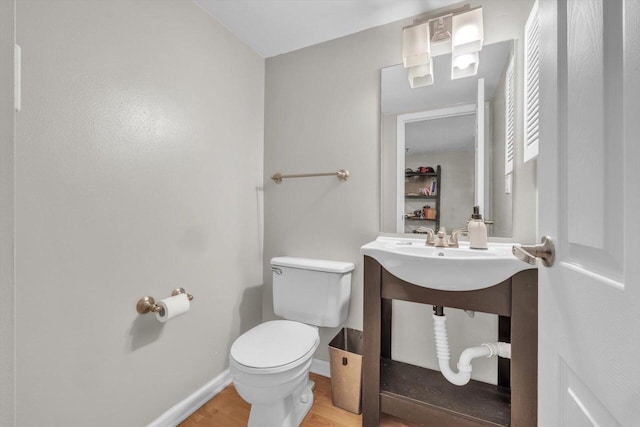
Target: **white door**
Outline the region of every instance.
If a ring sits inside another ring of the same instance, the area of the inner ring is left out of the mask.
[[[539,425],[544,427],[567,426],[640,426],[640,0],[541,0],[541,128],[538,164],[539,199],[539,234],[551,236],[556,246],[556,261],[552,268],[539,267]]]

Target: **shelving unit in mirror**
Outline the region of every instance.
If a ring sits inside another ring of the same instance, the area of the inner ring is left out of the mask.
[[[409,170],[405,171],[405,191],[404,195],[405,203],[405,233],[416,233],[418,228],[426,222],[428,227],[432,227],[436,231],[440,228],[441,210],[441,204],[440,200],[441,192],[441,166],[437,165],[436,169],[430,168],[421,168],[417,171]]]

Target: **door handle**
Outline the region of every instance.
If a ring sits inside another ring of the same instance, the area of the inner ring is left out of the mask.
[[[555,248],[551,239],[544,235],[541,240],[541,244],[533,245],[523,245],[517,244],[513,246],[512,251],[513,255],[519,259],[532,265],[535,265],[537,257],[541,259],[542,263],[545,267],[550,267],[553,265],[555,258]]]

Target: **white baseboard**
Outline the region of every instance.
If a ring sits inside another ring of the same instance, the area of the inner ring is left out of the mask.
[[[330,372],[330,363],[326,361],[314,358],[311,365],[310,370],[312,373],[330,378],[331,377]]]
[[[227,369],[183,400],[168,410],[155,420],[150,423],[147,427],[161,427],[176,426],[184,420],[220,392],[231,383],[230,371]]]
[[[161,427],[176,426],[187,418],[231,383],[230,371],[227,369],[190,395],[182,401],[175,405],[164,413],[158,418],[150,423],[147,427]],[[310,371],[316,374],[330,378],[330,366],[329,362],[313,358]]]

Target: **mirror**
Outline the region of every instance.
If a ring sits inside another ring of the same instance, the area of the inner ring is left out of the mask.
[[[425,227],[437,230],[442,226],[449,230],[466,226],[475,205],[480,205],[490,237],[512,237],[512,173],[507,173],[505,161],[506,120],[509,102],[514,106],[514,100],[505,96],[508,78],[513,72],[515,41],[509,40],[483,46],[481,53],[477,76],[451,80],[451,55],[442,55],[434,58],[434,85],[411,89],[407,79],[407,71],[401,64],[381,69],[382,156],[382,231],[406,233],[419,232]],[[510,110],[513,119],[513,106]]]

